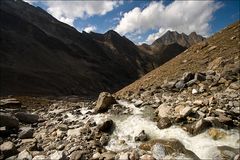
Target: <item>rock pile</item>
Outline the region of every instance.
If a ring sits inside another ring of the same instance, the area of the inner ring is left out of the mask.
[[[0,159],[29,159],[27,160],[36,159],[44,159],[65,160],[70,159],[74,160],[81,159],[100,159],[98,158],[113,159],[110,157],[115,157],[116,153],[109,152],[104,148],[108,143],[110,136],[114,129],[114,122],[108,118],[104,118],[105,114],[98,116],[102,111],[107,113],[108,115],[114,107],[115,99],[110,93],[103,92],[105,93],[100,94],[97,102],[87,101],[81,102],[57,101],[48,108],[43,108],[33,112],[27,108],[23,107],[20,102],[18,104],[16,99],[7,99],[1,100],[1,104],[0,119],[0,136],[1,134],[0,143],[0,150],[1,152]]]
[[[106,149],[116,125],[114,121],[110,116],[134,114],[130,108],[126,108],[119,104],[111,94],[106,92],[100,94],[97,102],[89,101],[79,102],[77,101],[73,102],[61,100],[56,101],[48,108],[43,108],[33,111],[21,106],[6,105],[6,102],[12,103],[12,100],[4,100],[4,105],[1,105],[0,118],[0,148],[1,152],[0,159],[27,159],[31,160],[44,159],[65,160],[90,159],[99,160],[124,159],[128,160],[147,159],[187,159],[185,158],[199,159],[193,152],[189,150],[179,141],[175,139],[152,139],[143,129],[137,136],[133,137],[135,142],[141,146],[118,152],[114,152]],[[132,108],[140,109],[151,106],[156,112],[149,115],[153,115],[159,129],[170,127],[172,125],[179,125],[185,130],[194,135],[201,133],[210,127],[216,127],[207,131],[209,136],[216,140],[226,137],[224,132],[215,128],[222,128],[227,129],[239,127],[239,96],[239,70],[234,67],[229,70],[225,70],[220,73],[212,70],[202,73],[193,73],[187,72],[183,74],[182,78],[174,81],[169,81],[161,86],[139,91],[139,93],[126,98],[131,101]],[[220,147],[218,158],[226,157],[231,158],[235,158],[238,153],[234,148],[228,147]],[[126,144],[125,140],[118,143]]]
[[[179,125],[188,132],[195,135],[204,131],[210,127],[214,127],[228,129],[238,127],[240,127],[240,107],[239,103],[240,97],[240,87],[239,78],[240,70],[239,61],[225,66],[221,72],[210,70],[203,72],[191,73],[193,72],[185,72],[180,79],[171,81],[165,81],[164,85],[151,87],[147,90],[142,89],[137,93],[125,98],[129,100],[136,99],[145,102],[139,106],[149,105],[155,108],[158,106],[155,112],[158,123],[158,127],[161,129],[169,127],[173,124]],[[224,62],[220,60],[216,60],[216,62],[210,64],[210,68],[214,68]]]

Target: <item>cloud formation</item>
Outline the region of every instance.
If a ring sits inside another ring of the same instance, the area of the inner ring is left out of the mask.
[[[72,2],[66,1],[62,1],[52,0],[50,1],[44,1],[47,5],[48,6],[47,11],[52,15],[59,20],[72,26],[73,26],[74,21],[78,18],[84,19],[95,15],[104,15],[108,12],[109,12],[121,4],[122,4],[122,1],[70,1]]]
[[[194,31],[200,34],[205,36],[209,34],[210,28],[209,22],[211,21],[214,12],[222,6],[222,4],[218,2],[210,1],[175,1],[170,4],[165,6],[162,1],[156,2],[155,1],[150,3],[147,7],[143,9],[136,7],[130,11],[126,13],[124,13],[122,18],[118,24],[115,29],[120,34],[124,35],[128,33],[134,33],[141,34],[151,29],[158,30],[158,32],[149,35],[146,41],[150,44],[151,43],[158,38],[168,30],[173,30],[177,31],[181,33],[183,32],[188,34]]]
[[[89,26],[85,28],[84,31],[88,33],[92,31],[96,31],[97,28],[94,26]]]

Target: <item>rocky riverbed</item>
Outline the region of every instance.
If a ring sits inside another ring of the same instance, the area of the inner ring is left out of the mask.
[[[127,159],[131,160],[144,159],[144,160],[161,159],[239,159],[239,148],[240,143],[239,132],[239,91],[240,87],[239,82],[239,70],[235,68],[220,73],[210,70],[204,73],[195,73],[185,72],[181,79],[173,81],[166,81],[164,85],[146,90],[141,90],[137,93],[131,93],[126,97],[117,97],[105,92],[100,94],[97,101],[75,99],[74,101],[68,98],[55,100],[47,107],[36,108],[25,106],[17,99],[13,98],[1,99],[0,126],[0,141],[1,159],[56,159],[60,160],[71,159],[98,159],[102,160],[119,159]]]

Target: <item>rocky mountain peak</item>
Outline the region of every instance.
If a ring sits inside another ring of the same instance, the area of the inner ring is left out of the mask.
[[[197,35],[196,32],[192,32],[191,34],[187,35],[185,33],[181,33],[181,34],[176,31],[171,31],[169,30],[162,36],[153,42],[152,45],[156,46],[157,45],[167,45],[175,43],[177,43],[182,46],[187,48],[194,44],[195,43],[199,42],[204,40],[205,38],[200,35]]]
[[[109,35],[116,36],[120,36],[116,31],[112,30],[109,30],[103,34],[105,35]]]

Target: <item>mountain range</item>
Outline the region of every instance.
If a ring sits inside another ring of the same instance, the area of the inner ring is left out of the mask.
[[[75,28],[59,21],[39,7],[35,7],[25,2],[18,0],[11,0],[7,1],[1,1],[0,10],[0,21],[1,19],[0,30],[1,39],[0,46],[0,71],[1,76],[0,86],[1,88],[0,95],[69,95],[94,96],[103,91],[116,91],[128,84],[136,80],[155,68],[165,63],[176,56],[181,53],[193,44],[203,41],[203,37],[193,32],[189,35],[169,31],[150,45],[145,44],[138,46],[124,36],[119,35],[116,31],[110,30],[103,34],[91,32],[89,33],[77,31]]]
[[[240,51],[239,44],[239,32],[240,22],[238,21],[227,27],[201,42],[193,45],[182,53],[150,72],[145,75],[133,83],[125,87],[116,93],[119,96],[128,97],[129,93],[137,93],[143,91],[153,90],[163,85],[167,82],[172,82],[176,79],[181,77],[185,73],[192,73],[199,72],[197,73],[206,72],[212,73],[210,72],[216,71],[220,73],[222,72],[227,75],[230,80],[232,78],[227,74],[233,74],[237,73],[239,77],[240,70],[240,66],[239,55]]]

